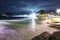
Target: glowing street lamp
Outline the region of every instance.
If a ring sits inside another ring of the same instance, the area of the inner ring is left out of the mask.
[[[55,11],[59,14],[60,13],[60,9],[58,9]]]

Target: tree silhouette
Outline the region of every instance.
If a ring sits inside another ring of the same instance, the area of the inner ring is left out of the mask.
[[[43,14],[46,12],[44,10],[40,10],[39,12],[38,10],[38,13]]]

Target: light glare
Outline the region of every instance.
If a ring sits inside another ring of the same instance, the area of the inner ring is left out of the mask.
[[[32,24],[32,28],[34,31],[35,27],[36,22],[35,24],[36,15],[34,11],[33,10],[31,16]]]
[[[60,9],[57,9],[56,12],[59,13],[60,13]]]

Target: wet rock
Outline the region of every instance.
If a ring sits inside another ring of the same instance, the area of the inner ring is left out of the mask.
[[[34,40],[49,40],[50,36],[50,33],[46,32],[41,33],[43,34],[38,35],[31,39]]]
[[[60,31],[57,31],[53,33],[51,37],[51,40],[60,40]]]

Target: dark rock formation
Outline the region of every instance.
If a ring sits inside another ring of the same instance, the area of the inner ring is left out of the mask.
[[[57,31],[53,33],[51,37],[51,40],[60,40],[60,31]]]
[[[49,40],[50,36],[50,33],[46,32],[43,32],[42,34],[35,36],[37,37],[32,38],[32,40]]]

